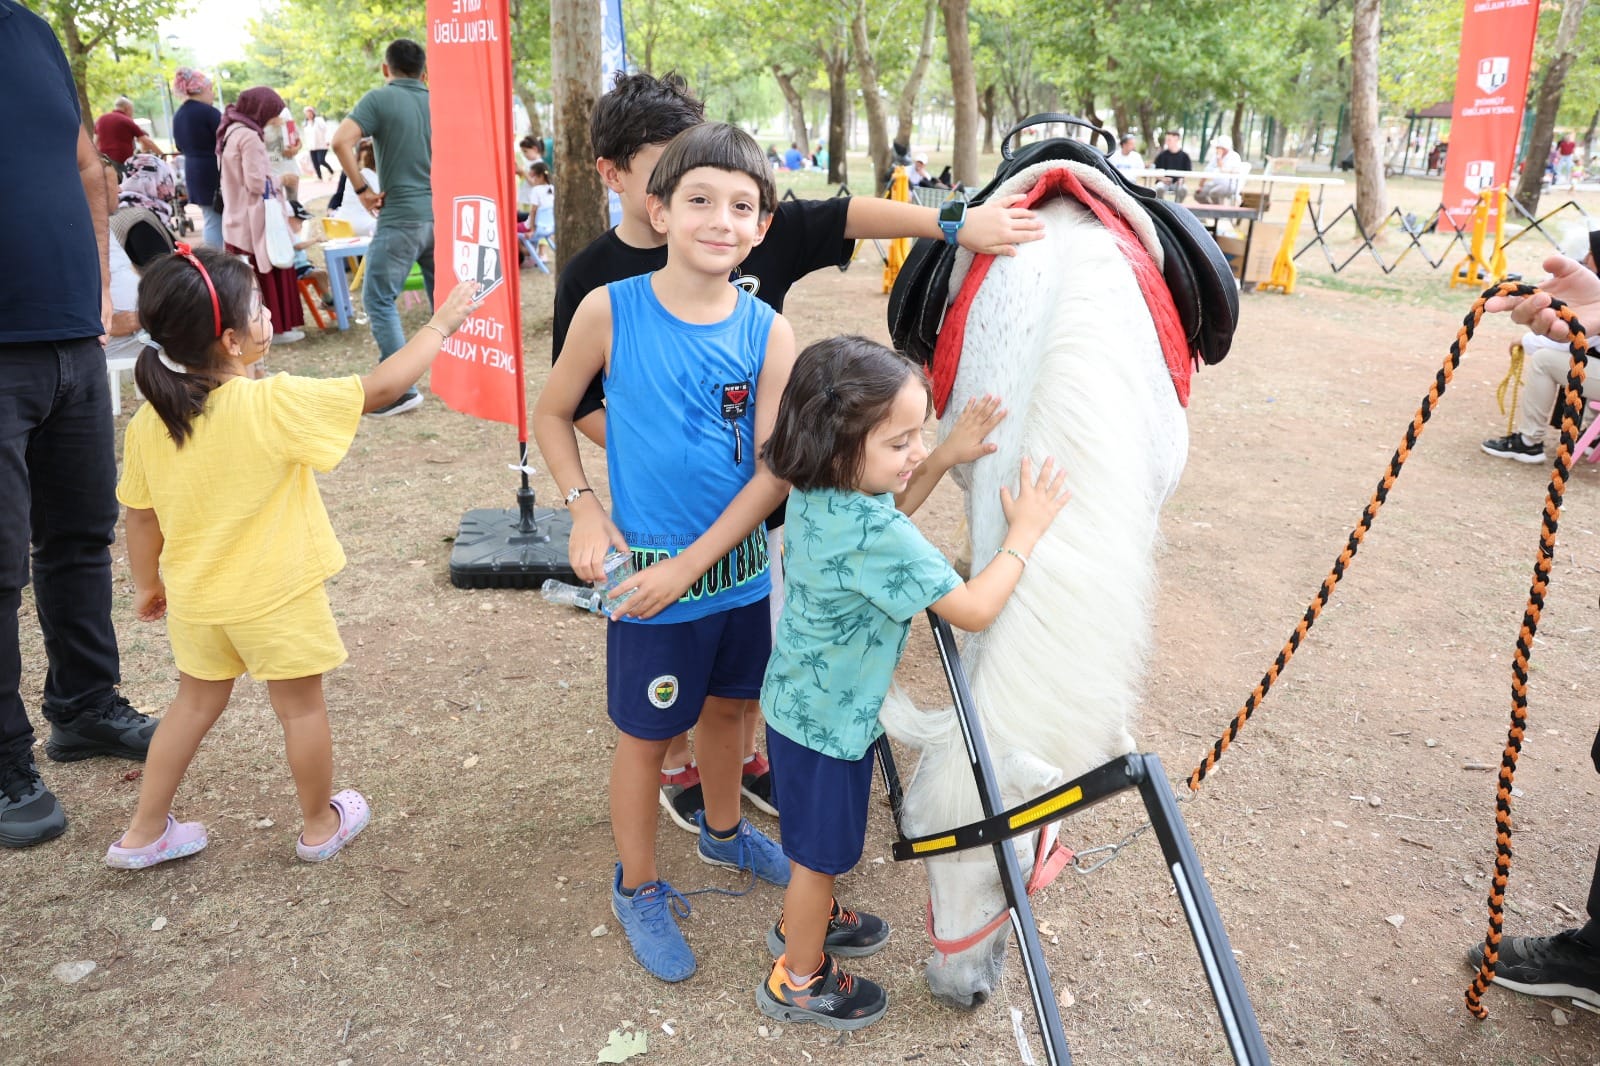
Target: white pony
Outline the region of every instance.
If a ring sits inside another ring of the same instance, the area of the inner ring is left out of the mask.
[[[999,489],[1016,478],[1020,458],[1053,456],[1066,473],[1073,500],[1034,549],[1017,591],[991,628],[966,640],[961,656],[991,750],[1006,807],[1014,806],[1134,748],[1129,725],[1139,693],[1150,631],[1152,583],[1159,509],[1175,488],[1187,457],[1188,427],[1142,295],[1113,235],[1078,203],[1059,199],[1038,208],[1048,236],[992,264],[967,318],[963,355],[941,429],[942,438],[968,398],[990,392],[1001,396],[1012,413],[991,436],[999,450],[956,474],[965,491],[975,571],[994,555],[1006,532]],[[921,757],[906,794],[902,830],[912,838],[964,825],[983,816],[954,711],[920,712],[896,691],[883,709],[884,724],[892,736],[920,750]],[[935,942],[965,938],[1007,908],[992,851],[986,846],[927,861]],[[934,997],[967,1008],[983,1002],[998,983],[1010,926],[1004,923],[974,947],[947,955],[936,950],[926,969]],[[1127,196],[1089,169],[1073,165],[1082,182],[1124,211],[1159,266],[1162,254],[1149,224]],[[1030,188],[1045,163],[1018,173],[994,195]],[[1033,836],[1015,839],[1024,872],[1033,861]],[[971,257],[964,252],[950,283],[955,293]]]

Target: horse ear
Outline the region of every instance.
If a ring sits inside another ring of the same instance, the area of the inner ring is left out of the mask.
[[[1037,797],[1066,782],[1067,776],[1061,768],[1050,764],[1028,752],[1015,749],[1002,758],[998,770],[1003,802],[1010,808]]]

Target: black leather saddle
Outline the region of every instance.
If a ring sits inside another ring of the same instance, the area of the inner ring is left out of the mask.
[[[1152,220],[1164,252],[1164,277],[1180,316],[1191,352],[1208,365],[1221,361],[1230,348],[1238,317],[1238,289],[1228,263],[1210,233],[1183,207],[1160,198],[1152,189],[1136,184],[1111,165],[1107,154],[1084,142],[1063,137],[1047,138],[1014,150],[1012,141],[1021,130],[1037,124],[1056,122],[1083,126],[1106,140],[1108,153],[1114,145],[1110,133],[1079,118],[1055,112],[1031,116],[1010,129],[1002,142],[1002,161],[993,180],[969,201],[974,206],[984,203],[1009,176],[1037,163],[1060,159],[1091,165],[1137,199]],[[888,306],[888,326],[897,348],[927,366],[931,366],[938,334],[949,300],[948,286],[956,248],[941,239],[921,238],[915,244],[894,283]]]

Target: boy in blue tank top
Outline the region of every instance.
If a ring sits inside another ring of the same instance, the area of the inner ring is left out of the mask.
[[[696,962],[674,919],[689,914],[689,903],[656,871],[657,777],[668,741],[698,723],[698,751],[705,806],[699,818],[698,857],[710,864],[743,869],[775,885],[787,885],[789,866],[778,846],[739,816],[743,703],[758,697],[770,649],[768,551],[762,521],[784,497],[788,487],[755,460],[772,426],[794,357],[793,333],[786,319],[729,282],[730,273],[763,237],[775,209],[776,193],[761,150],[750,136],[731,126],[709,122],[681,133],[664,151],[647,188],[651,224],[666,239],[668,254],[662,269],[591,291],[574,314],[564,351],[539,398],[533,420],[537,444],[573,515],[569,560],[580,580],[600,580],[608,551],[631,551],[640,571],[618,588],[607,636],[607,705],[619,734],[610,780],[611,823],[618,854],[611,905],[640,964],[663,981],[681,981],[693,974]],[[573,423],[589,381],[603,373],[607,396],[606,443],[612,508],[609,515],[584,473]]]

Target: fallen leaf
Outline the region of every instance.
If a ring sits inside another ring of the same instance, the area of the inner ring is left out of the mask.
[[[648,1049],[647,1036],[642,1032],[628,1032],[618,1029],[610,1032],[607,1044],[600,1049],[596,1061],[598,1063],[621,1063],[633,1057],[647,1053]]]
[[[161,931],[167,926],[168,922],[166,917],[162,916],[154,919],[150,927],[152,931]]]
[[[64,984],[74,984],[86,977],[97,968],[97,964],[90,959],[70,962],[63,962],[53,967],[50,972],[53,977]]]
[[[135,768],[127,771],[122,774],[123,781],[131,782],[139,779],[142,775],[142,769]]]
[[[464,769],[470,769],[476,766],[479,762],[479,758],[476,754],[468,757],[463,761],[462,765]]]
[[[269,818],[263,817],[253,823],[253,827],[259,829],[271,828],[275,824],[273,820]]]
[[[602,923],[591,930],[590,935],[593,938],[599,938],[607,935],[608,931],[607,926]]]
[[[1403,925],[1406,920],[1404,914],[1394,914],[1385,918],[1385,921],[1398,929]]]

